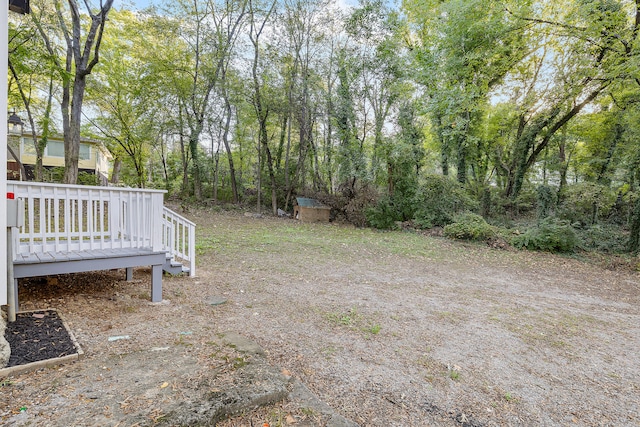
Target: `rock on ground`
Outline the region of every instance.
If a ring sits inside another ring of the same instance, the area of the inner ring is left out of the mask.
[[[8,364],[10,357],[11,352],[9,344],[5,338],[4,335],[6,327],[6,320],[4,315],[0,315],[0,368],[4,368]]]

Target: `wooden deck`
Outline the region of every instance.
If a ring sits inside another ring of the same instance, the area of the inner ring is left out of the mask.
[[[17,311],[19,306],[18,289],[18,280],[24,278],[93,271],[117,269],[126,269],[126,279],[131,281],[133,267],[150,266],[152,271],[151,284],[151,302],[158,302],[162,301],[162,280],[163,266],[167,259],[167,252],[147,249],[133,248],[135,249],[122,249],[116,250],[112,249],[54,253],[48,252],[26,255],[20,255],[14,260],[13,267],[14,286],[13,301]]]
[[[163,191],[49,184],[28,182],[12,182],[6,189],[23,202],[24,212],[17,214],[21,219],[18,226],[12,228],[11,249],[12,255],[13,294],[7,302],[18,310],[18,280],[22,278],[114,269],[125,269],[127,281],[131,279],[133,267],[150,266],[152,271],[151,284],[151,301],[156,302],[162,301],[162,276],[164,268],[173,274],[177,271],[195,275],[195,224],[163,206]]]

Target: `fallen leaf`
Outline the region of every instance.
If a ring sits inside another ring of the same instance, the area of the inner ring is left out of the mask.
[[[161,386],[160,388],[164,388],[168,387],[169,383],[168,382],[164,382]]]
[[[282,369],[281,373],[285,376],[289,377],[291,376],[291,372],[290,371],[286,369]]]
[[[289,425],[295,424],[297,422],[295,418],[290,414],[288,414],[285,419],[286,423]]]

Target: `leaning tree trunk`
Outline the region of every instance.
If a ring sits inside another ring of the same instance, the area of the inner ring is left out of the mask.
[[[229,136],[230,126],[232,114],[231,105],[228,98],[228,95],[225,88],[224,93],[225,107],[227,115],[224,127],[224,131],[222,137],[225,148],[227,155],[229,167],[230,181],[232,189],[234,203],[239,203],[239,198],[237,186],[236,174],[235,167],[233,159],[233,155],[230,144],[229,140]]]

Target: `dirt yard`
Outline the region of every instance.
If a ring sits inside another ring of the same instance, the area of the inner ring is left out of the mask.
[[[23,374],[1,382],[0,420],[3,425],[94,425],[98,426],[177,425],[175,407],[193,405],[227,387],[246,357],[219,342],[220,333],[234,331],[261,345],[270,364],[306,385],[315,395],[345,417],[363,426],[640,426],[640,272],[607,269],[572,258],[492,248],[406,232],[379,232],[342,225],[302,224],[292,220],[199,210],[185,214],[198,224],[198,277],[164,277],[164,303],[149,304],[149,270],[136,270],[133,282],[125,283],[123,271],[35,280],[20,289],[24,309],[55,307],[64,316],[86,354],[83,360],[58,368]],[[282,402],[219,423],[223,426],[325,425],[326,420],[308,408]],[[109,341],[118,335],[130,338]]]

